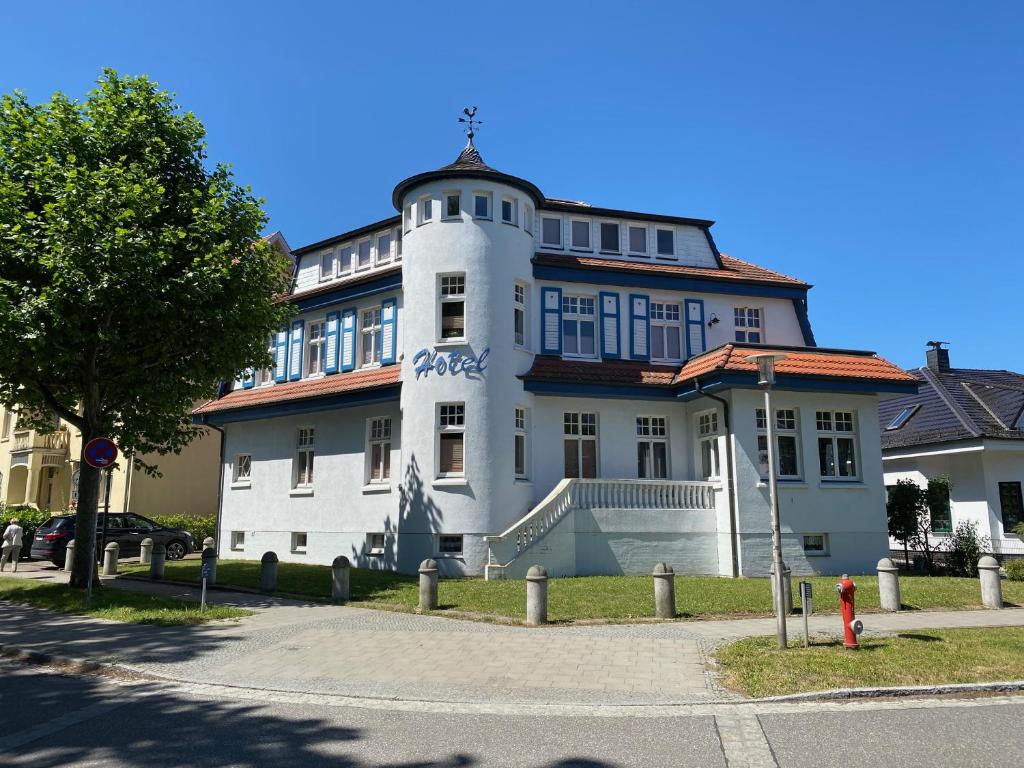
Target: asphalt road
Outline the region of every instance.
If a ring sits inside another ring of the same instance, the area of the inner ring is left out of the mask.
[[[299,766],[433,768],[465,766],[610,768],[614,766],[793,767],[832,765],[856,766],[1019,766],[1024,763],[1024,698],[941,703],[929,709],[906,701],[894,708],[872,709],[872,705],[763,707],[756,711],[710,705],[705,712],[676,716],[569,715],[451,712],[449,705],[414,709],[285,703],[268,694],[246,694],[236,698],[216,698],[149,683],[120,683],[102,678],[58,674],[43,668],[0,662],[0,749],[8,766]]]

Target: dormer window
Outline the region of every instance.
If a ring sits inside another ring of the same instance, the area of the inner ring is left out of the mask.
[[[918,403],[904,408],[899,412],[885,428],[888,431],[893,430],[897,430],[904,426],[914,414],[920,406]]]
[[[491,209],[491,205],[492,197],[490,193],[479,192],[474,194],[474,218],[486,220],[492,218]]]
[[[378,264],[386,263],[391,260],[391,232],[378,236],[377,241],[377,246],[376,255]]]
[[[561,219],[552,217],[541,217],[542,228],[541,237],[542,245],[557,248],[562,248],[562,232]]]
[[[628,246],[630,255],[642,256],[646,257],[648,255],[647,232],[647,228],[639,226],[631,226],[628,228],[629,240]]]
[[[346,245],[339,248],[338,267],[338,275],[348,275],[352,270],[353,266],[352,262],[354,253],[352,245]]]
[[[461,195],[457,192],[453,192],[445,194],[445,208],[444,217],[447,219],[457,219],[461,217]]]
[[[591,250],[591,229],[590,222],[586,220],[572,220],[571,225],[571,248],[577,250]]]
[[[361,270],[369,268],[371,265],[371,257],[372,241],[369,239],[361,241],[358,245],[358,258],[357,269]]]
[[[657,256],[662,257],[675,257],[674,230],[658,228],[656,231]]]
[[[320,259],[320,281],[326,281],[332,279],[335,275],[335,251],[332,249],[322,253]]]
[[[516,201],[513,199],[503,198],[501,202],[501,206],[502,222],[508,224],[517,225],[517,220]]]
[[[620,228],[618,223],[610,222],[602,222],[600,225],[600,249],[602,253],[611,253],[618,254],[620,251]]]

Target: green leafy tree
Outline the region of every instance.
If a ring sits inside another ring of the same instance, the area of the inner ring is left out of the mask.
[[[21,405],[19,423],[45,432],[54,430],[53,413],[80,430],[84,444],[93,437],[108,436],[142,468],[158,471],[137,458],[140,454],[178,452],[199,434],[188,415],[195,401],[213,396],[220,381],[235,379],[246,367],[267,365],[266,338],[287,319],[287,309],[273,297],[287,287],[287,258],[259,237],[266,220],[260,201],[235,183],[227,166],[208,164],[202,123],[146,77],[127,77],[106,69],[95,88],[81,103],[56,93],[47,104],[31,105],[20,91],[0,98],[0,350],[0,403]],[[92,569],[100,474],[81,459],[76,555],[70,583],[84,587]]]
[[[932,542],[931,537],[933,533],[933,506],[938,512],[942,499],[941,489],[935,483],[945,482],[946,493],[945,500],[948,509],[948,482],[941,479],[929,481],[929,488],[921,488],[912,479],[899,480],[890,492],[887,507],[888,524],[890,536],[904,544],[905,557],[908,548],[921,552],[928,572],[934,573],[934,553],[941,550],[941,546]]]

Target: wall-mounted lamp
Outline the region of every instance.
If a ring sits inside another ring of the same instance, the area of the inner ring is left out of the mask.
[[[707,323],[708,327],[711,328],[720,322],[720,320],[715,313],[712,313]]]

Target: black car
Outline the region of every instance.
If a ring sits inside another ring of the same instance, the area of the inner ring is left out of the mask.
[[[179,560],[195,549],[192,535],[186,531],[162,527],[153,521],[133,513],[111,513],[107,522],[106,543],[117,542],[119,546],[119,558],[139,557],[141,542],[146,538],[165,545],[167,560]],[[67,543],[75,538],[76,515],[53,516],[38,528],[33,538],[30,554],[33,559],[49,560],[59,566],[64,566]],[[105,515],[101,512],[98,516],[96,540],[100,549]]]

